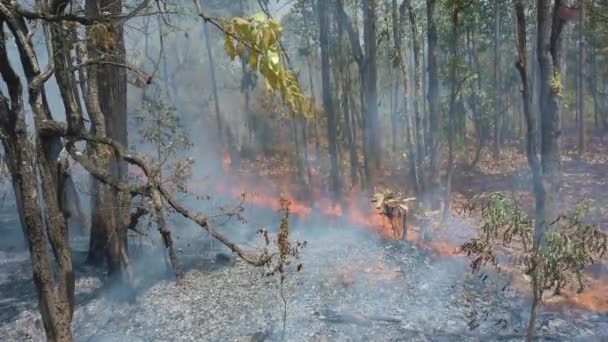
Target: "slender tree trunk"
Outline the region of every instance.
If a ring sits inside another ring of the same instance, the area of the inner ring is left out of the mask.
[[[520,76],[522,84],[522,96],[523,112],[526,123],[526,153],[529,166],[532,172],[534,192],[536,201],[535,206],[536,215],[535,226],[534,249],[537,252],[544,234],[545,220],[545,188],[542,177],[542,167],[537,152],[537,140],[536,135],[538,135],[537,124],[537,116],[533,114],[532,107],[532,90],[528,65],[525,11],[523,0],[515,0],[514,5],[516,20],[516,46],[518,54],[518,58],[516,66]],[[539,286],[537,268],[533,266],[532,273],[532,283],[533,299],[527,333],[526,341],[532,341],[535,333],[538,306],[540,302],[541,291]]]
[[[318,7],[320,34],[321,60],[322,64],[322,85],[324,112],[327,118],[327,129],[331,170],[330,170],[332,185],[331,189],[336,198],[340,200],[342,187],[339,170],[337,151],[337,124],[334,109],[331,91],[330,76],[329,43],[329,13],[327,1],[318,1]]]
[[[412,5],[412,1],[404,0],[399,7],[400,27],[404,19],[406,7],[408,11],[412,38],[413,55],[414,63],[413,67],[414,71],[413,94],[414,94],[412,104],[414,111],[415,133],[415,137],[417,157],[417,168],[421,171],[423,167],[423,161],[425,153],[424,129],[422,119],[422,114],[424,112],[424,73],[421,73],[420,58],[421,53],[420,38],[417,24],[416,13]],[[420,179],[418,183],[419,192],[424,191],[424,182]],[[396,0],[394,0],[394,6],[396,6]]]
[[[25,38],[29,33],[26,25],[14,17],[12,13],[4,4],[0,4],[0,74],[8,89],[10,101],[0,92],[0,135],[7,158],[7,165],[16,188],[17,207],[22,210],[22,216],[32,263],[34,284],[37,290],[42,321],[48,341],[68,342],[72,340],[71,323],[73,312],[74,286],[74,276],[68,238],[66,215],[62,210],[59,184],[65,181],[64,168],[58,169],[59,161],[49,158],[57,139],[35,133],[36,145],[31,142],[26,123],[21,80],[10,64],[7,53],[4,34],[4,22],[9,27],[19,50],[23,69],[28,82],[27,86],[29,103],[33,113],[36,129],[46,119],[51,118],[43,89],[43,73],[38,66],[34,49],[30,42]],[[47,45],[51,43],[51,32],[49,26],[44,23],[43,27]],[[50,242],[54,263],[47,249]],[[44,204],[42,207],[39,188],[41,188]],[[41,9],[48,11],[46,4],[41,4]],[[52,46],[48,45],[48,51],[53,52]],[[66,71],[59,66],[58,72]],[[57,271],[53,273],[55,266]]]
[[[486,142],[487,130],[485,123],[487,120],[483,118],[483,115],[479,106],[478,96],[477,94],[482,92],[482,78],[477,45],[476,27],[473,27],[471,31],[471,67],[475,72],[477,76],[476,83],[476,93],[474,90],[471,95],[471,107],[473,111],[475,131],[478,139],[478,143],[473,160],[469,166],[470,169],[474,169],[480,158],[482,150]]]
[[[223,129],[223,124],[220,110],[219,99],[216,77],[215,72],[216,67],[213,55],[212,50],[208,26],[208,22],[203,25],[203,29],[207,54],[209,62],[209,71],[211,79],[212,85],[212,89],[214,105],[214,109],[216,117],[217,130],[218,134],[218,139],[217,139],[220,149],[223,149],[222,142],[222,138],[224,134]]]
[[[350,77],[350,63],[348,63],[348,57],[343,48],[345,44],[344,37],[344,24],[343,20],[337,20],[337,25],[340,50],[340,59],[339,64],[341,79],[340,77],[341,91],[341,105],[343,110],[345,129],[346,141],[348,145],[350,169],[351,187],[352,188],[358,185],[358,158],[356,148],[356,139],[354,131],[356,128],[354,123],[351,119],[351,106],[349,94],[351,90],[350,86],[351,82]],[[336,18],[339,18],[340,13],[336,13]]]
[[[440,190],[439,167],[440,169],[439,152],[440,122],[439,93],[439,84],[437,60],[437,29],[434,15],[436,0],[429,0],[427,3],[427,19],[428,51],[427,55],[428,75],[429,129],[430,166],[428,174],[428,188],[430,192],[430,202],[431,208],[435,210],[439,209],[441,196]]]
[[[365,139],[368,145],[368,154],[366,157],[369,161],[368,189],[373,184],[374,178],[381,166],[382,150],[382,135],[378,111],[377,78],[378,78],[377,63],[377,0],[366,0],[362,2],[363,12],[363,21],[364,31],[363,35],[365,44],[364,51],[363,85],[365,102],[364,129]]]
[[[500,148],[502,124],[502,118],[504,114],[502,112],[501,99],[500,70],[501,72],[500,46],[500,34],[501,29],[500,6],[501,2],[497,0],[494,4],[494,18],[495,22],[494,39],[494,63],[493,67],[494,73],[494,108],[495,112],[494,133],[494,160],[500,160]]]
[[[312,175],[310,166],[309,145],[309,139],[307,123],[303,117],[298,120],[298,124],[301,129],[302,138],[303,152],[303,159],[304,159],[303,163],[306,175],[306,182],[310,187],[312,184]]]
[[[454,169],[455,149],[455,123],[457,94],[459,91],[457,77],[457,50],[459,35],[459,13],[460,9],[456,3],[452,11],[452,36],[450,42],[450,49],[451,59],[449,63],[449,79],[451,84],[449,105],[448,144],[448,166],[446,180],[444,202],[444,207],[442,219],[444,222],[449,218],[450,212],[451,183]]]
[[[561,126],[561,95],[564,84],[561,65],[563,49],[563,29],[565,24],[558,14],[558,8],[562,5],[561,0],[555,0],[553,5],[550,0],[537,0],[538,34],[538,40],[537,44],[539,62],[541,90],[540,94],[541,122],[541,159],[544,181],[549,187],[546,196],[546,220],[553,221],[557,216],[557,211],[555,200],[560,187],[561,167],[561,152],[560,148]]]
[[[591,75],[590,79],[591,95],[593,96],[594,114],[594,129],[597,130],[600,128],[600,113],[601,109],[598,91],[598,77],[597,73],[599,72],[598,67],[598,63],[597,48],[592,46],[591,61]]]
[[[581,1],[579,8],[579,38],[578,42],[579,46],[578,81],[577,98],[578,134],[578,151],[579,157],[583,155],[586,149],[586,142],[585,111],[586,63],[586,53],[585,20],[586,9],[583,1]]]

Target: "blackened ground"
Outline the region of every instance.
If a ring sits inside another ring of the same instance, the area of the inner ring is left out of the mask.
[[[308,241],[308,247],[302,252],[303,272],[289,272],[283,290],[288,302],[285,341],[522,341],[528,316],[527,300],[508,286],[509,280],[494,274],[472,276],[468,271],[465,259],[454,257],[438,257],[405,243],[385,243],[366,231],[344,229],[338,221],[335,228],[322,225],[300,228],[295,238]],[[138,298],[134,305],[111,300],[113,293],[100,287],[102,282],[85,268],[78,266],[77,305],[73,326],[76,341],[232,341],[281,340],[283,307],[278,280],[235,259],[231,261],[213,251],[207,241],[202,240],[180,245],[182,261],[188,270],[182,287],[167,279],[163,258],[156,254],[143,255],[135,265],[142,274]],[[4,252],[0,265],[0,341],[43,341],[44,337],[36,306],[27,254],[23,252]],[[560,341],[608,341],[608,317],[604,314],[573,310],[541,311],[538,334],[545,340]],[[77,255],[76,263],[83,263]]]

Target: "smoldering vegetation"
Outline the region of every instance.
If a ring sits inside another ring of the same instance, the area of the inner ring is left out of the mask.
[[[78,267],[77,294],[77,307],[74,320],[75,339],[81,341],[250,341],[255,339],[280,340],[283,336],[282,324],[283,302],[279,293],[284,292],[287,303],[286,339],[292,341],[314,341],[391,340],[426,341],[454,340],[465,341],[521,341],[527,322],[527,298],[511,286],[511,277],[488,274],[470,275],[466,259],[442,256],[406,243],[389,243],[370,234],[367,229],[354,227],[352,223],[319,219],[294,223],[294,239],[308,241],[308,246],[302,254],[303,272],[290,271],[282,290],[276,277],[266,277],[260,269],[253,268],[216,248],[208,240],[192,238],[179,240],[180,259],[187,271],[182,287],[165,278],[170,270],[163,262],[162,253],[150,253],[150,246],[145,249],[145,256],[134,258],[134,267],[141,281],[136,301],[130,303],[110,299],[117,294],[101,288],[102,282],[95,273]],[[44,341],[42,329],[36,310],[27,257],[24,253],[7,253],[1,268],[2,274],[10,274],[2,283],[6,300],[3,312],[1,333],[5,341],[23,340]],[[546,339],[576,341],[602,340],[607,327],[604,314],[571,309],[566,311],[548,311],[541,313],[539,331]],[[250,248],[261,247],[252,240]]]

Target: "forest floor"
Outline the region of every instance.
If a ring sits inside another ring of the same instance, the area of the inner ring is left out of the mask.
[[[471,275],[464,259],[438,256],[403,242],[387,242],[371,236],[368,231],[344,231],[320,226],[305,235],[309,245],[303,256],[304,272],[289,272],[283,289],[287,302],[286,341],[518,341],[522,339],[528,317],[527,301],[519,292],[508,286],[510,278],[491,274]],[[267,335],[269,341],[278,341],[282,335],[283,306],[278,278],[264,277],[262,271],[236,260],[225,265],[218,265],[210,255],[185,251],[182,259],[189,270],[181,287],[171,280],[158,278],[139,290],[137,300],[133,303],[111,300],[112,295],[98,290],[102,280],[79,269],[77,304],[73,327],[76,341],[136,342],[145,341],[255,341],[254,336]],[[22,254],[21,260],[14,259],[0,268],[1,273],[13,272],[2,285],[3,311],[9,306],[18,308],[9,314],[3,314],[0,324],[0,341],[44,341],[27,260]],[[551,341],[606,341],[608,328],[608,315],[584,310],[570,309],[566,310],[541,310],[538,334]],[[21,267],[21,272],[15,272],[13,267]]]
[[[303,272],[289,272],[282,289],[287,301],[285,339],[289,341],[521,341],[527,324],[529,300],[512,284],[523,279],[489,272],[471,275],[466,259],[403,241],[387,241],[365,227],[356,227],[346,218],[315,217],[305,220],[294,215],[292,226],[295,239],[308,241],[308,245],[302,253]],[[225,263],[216,257],[218,250],[209,247],[209,242],[203,236],[195,241],[188,239],[178,241],[182,261],[187,271],[182,287],[167,277],[162,256],[153,252],[140,256],[134,264],[142,279],[135,303],[118,302],[113,291],[102,286],[102,278],[83,265],[83,253],[75,253],[77,301],[73,327],[76,341],[245,341],[279,340],[283,332],[283,305],[278,278],[264,276],[263,270],[253,268],[235,259]],[[474,220],[457,214],[460,204],[481,191],[511,191],[528,209],[532,203],[525,157],[514,148],[505,150],[500,162],[495,163],[486,154],[475,171],[458,170],[454,182],[454,216],[437,235],[457,243],[474,233]],[[28,255],[6,239],[0,245],[0,341],[44,341],[37,307]],[[538,322],[538,332],[546,341],[608,341],[608,290],[581,299],[583,304],[589,301],[597,306],[585,307],[568,300],[542,308]],[[596,203],[605,203],[608,192],[608,146],[594,140],[591,152],[577,160],[565,152],[563,200],[566,208],[586,194]],[[12,221],[3,216],[0,235],[15,234],[16,221],[13,214]],[[605,227],[606,213],[597,212],[594,219]],[[74,240],[76,244],[86,245],[86,241]]]

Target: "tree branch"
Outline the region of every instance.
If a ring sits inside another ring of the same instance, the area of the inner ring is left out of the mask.
[[[344,9],[343,0],[336,0],[336,6],[338,14],[338,20],[342,21],[347,31],[352,51],[355,59],[358,64],[363,63],[364,57],[362,48],[359,39],[358,35],[354,28],[353,24]]]
[[[198,214],[193,213],[192,211],[180,204],[168,190],[152,178],[152,169],[144,158],[138,155],[129,152],[118,142],[109,138],[99,137],[86,132],[82,132],[76,136],[68,136],[67,128],[64,123],[48,120],[39,129],[40,134],[52,134],[70,138],[72,142],[65,144],[71,156],[85,168],[92,175],[100,181],[113,187],[118,190],[150,197],[154,191],[158,191],[171,207],[184,217],[194,222],[209,233],[213,237],[222,243],[247,263],[254,266],[262,266],[268,264],[271,260],[271,256],[267,256],[253,257],[223,235],[217,231],[210,225],[208,217]],[[80,152],[75,149],[73,141],[82,140],[107,145],[113,148],[117,156],[127,162],[140,168],[148,180],[146,186],[135,187],[114,181],[109,173],[104,170],[97,168],[93,162],[87,158]]]

